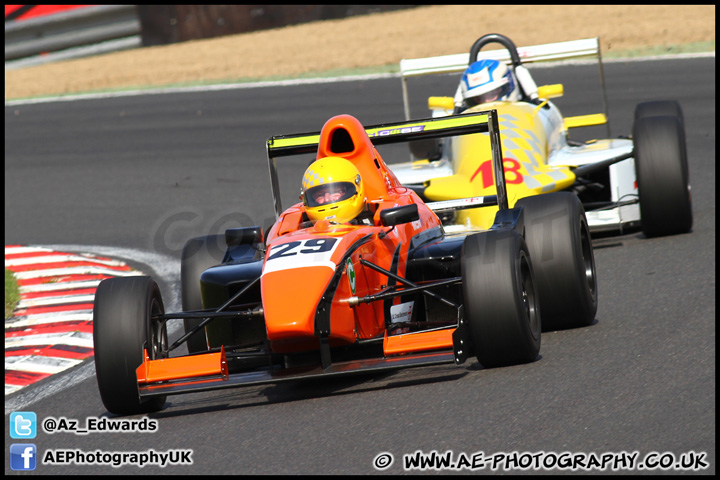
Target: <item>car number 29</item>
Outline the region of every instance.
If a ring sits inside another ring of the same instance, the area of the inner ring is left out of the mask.
[[[280,245],[273,248],[272,255],[267,259],[270,261],[280,257],[290,256],[300,254],[319,253],[333,250],[333,247],[337,241],[337,239],[331,238],[321,238],[317,239],[311,239],[303,241],[295,241]]]
[[[305,266],[326,265],[334,269],[335,265],[331,260],[332,254],[338,244],[338,240],[334,238],[315,238],[299,241],[295,241],[273,246],[266,261],[265,271],[292,268],[296,268]]]

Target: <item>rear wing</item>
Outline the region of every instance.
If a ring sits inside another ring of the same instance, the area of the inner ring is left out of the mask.
[[[599,37],[531,46],[517,48],[517,52],[523,64],[585,58],[594,58],[598,59],[605,113],[607,118],[607,102],[603,67],[599,42]],[[405,116],[406,120],[410,118],[410,114],[407,84],[407,78],[431,74],[454,73],[463,72],[468,66],[470,62],[469,53],[414,59],[404,59],[400,61],[400,66]],[[507,49],[480,51],[476,60],[487,59],[492,59],[511,64],[511,57]]]
[[[508,208],[501,148],[497,110],[436,118],[431,118],[398,123],[375,125],[364,128],[374,146],[419,140],[441,138],[476,133],[488,132],[491,138],[492,154],[497,191],[497,205],[502,209]],[[266,143],[272,195],[277,219],[282,213],[282,207],[276,158],[280,157],[316,153],[320,138],[320,132],[274,136],[269,138]]]

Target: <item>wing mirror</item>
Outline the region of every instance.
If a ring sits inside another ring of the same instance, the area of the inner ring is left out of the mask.
[[[448,110],[451,112],[453,111],[455,106],[453,97],[432,96],[428,98],[428,108],[431,110]]]
[[[419,214],[417,204],[410,204],[383,210],[380,214],[380,219],[382,226],[388,226],[390,227],[419,220]]]
[[[247,244],[255,244],[263,242],[263,234],[262,227],[258,226],[251,226],[253,227],[232,228],[226,229],[225,234],[226,246],[233,246]]]
[[[564,92],[564,88],[562,84],[553,84],[551,85],[544,85],[538,87],[538,97],[542,99],[546,99],[555,98],[563,96]]]

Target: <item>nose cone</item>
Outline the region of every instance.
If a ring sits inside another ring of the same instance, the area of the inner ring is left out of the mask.
[[[328,266],[309,266],[305,267],[271,271],[263,274],[261,281],[261,293],[268,338],[271,342],[295,340],[300,341],[315,337],[315,315],[317,306],[333,275],[334,270]]]

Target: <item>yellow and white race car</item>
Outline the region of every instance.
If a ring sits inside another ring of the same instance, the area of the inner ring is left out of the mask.
[[[473,45],[470,53],[401,61],[405,115],[410,118],[407,79],[419,75],[465,72],[455,97],[430,97],[428,103],[434,117],[496,109],[498,113],[507,200],[510,206],[524,197],[558,191],[573,191],[582,201],[591,231],[618,231],[639,226],[647,237],[690,232],[693,222],[682,109],[676,101],[658,101],[641,103],[636,106],[632,136],[628,138],[602,139],[581,143],[568,140],[568,129],[608,123],[606,113],[564,118],[552,99],[563,95],[563,84],[536,86],[524,63],[596,57],[604,76],[598,38],[517,48],[509,38],[499,34],[481,36]],[[465,208],[449,210],[445,218],[446,230],[487,229],[492,225],[496,211],[486,208],[466,208],[496,195],[493,165],[489,154],[490,136],[486,133],[414,143],[411,147],[413,161],[389,165],[399,180],[429,202],[448,202],[449,207],[462,202]],[[483,47],[497,42],[505,48],[480,52]],[[500,97],[495,98],[488,89],[497,86]]]

